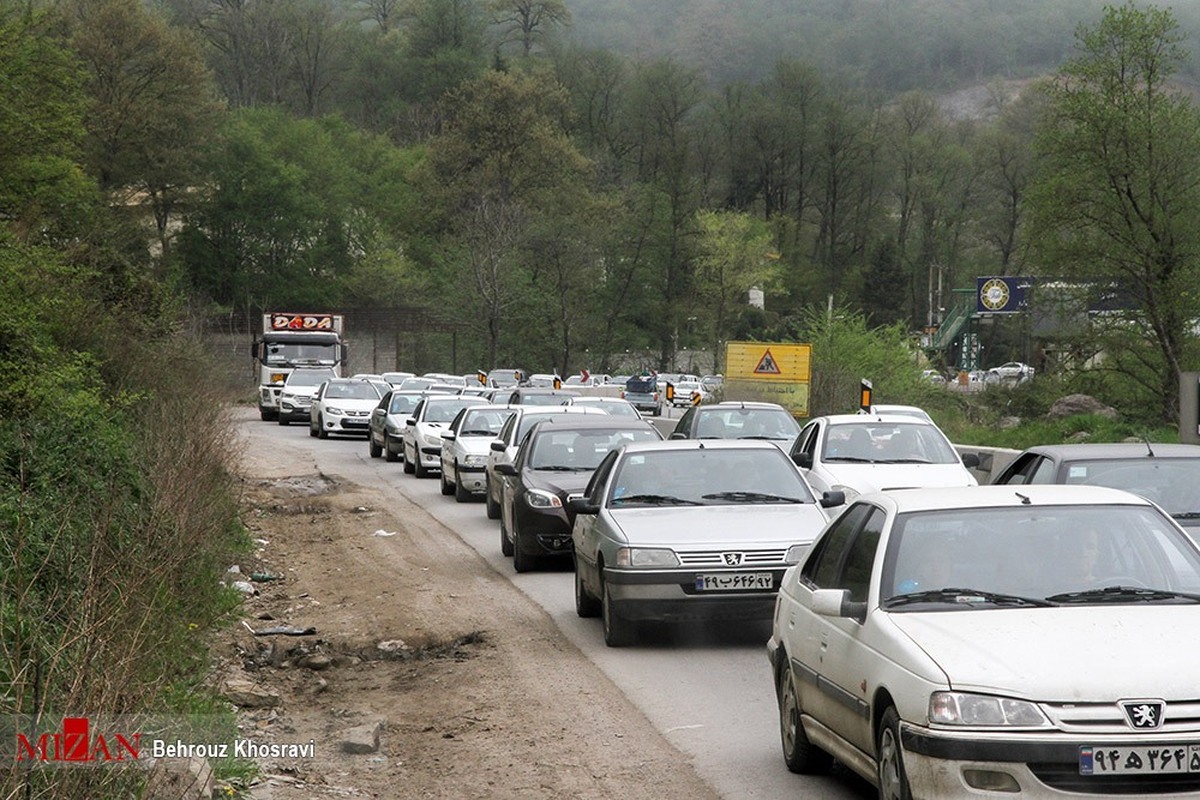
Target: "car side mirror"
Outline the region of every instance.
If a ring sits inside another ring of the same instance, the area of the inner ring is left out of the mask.
[[[854,602],[850,600],[850,591],[843,589],[817,589],[812,592],[812,611],[821,616],[856,619],[860,622],[865,620],[866,602]]]
[[[978,453],[965,453],[961,455],[962,464],[967,468],[978,468],[980,465],[980,459]]]
[[[500,462],[494,465],[494,471],[498,474],[506,476],[516,476],[518,473],[513,464],[506,462]]]
[[[669,438],[672,440],[682,440],[687,438],[686,434],[682,432],[672,432]]]
[[[799,467],[803,469],[811,469],[813,462],[811,453],[802,451],[793,454],[792,457],[793,462]]]
[[[440,432],[440,436],[443,440],[450,441],[454,441],[456,437],[455,431],[450,430],[444,430]]]
[[[844,491],[840,490],[824,491],[819,504],[824,508],[830,508],[844,505],[846,501]]]
[[[591,503],[587,497],[576,497],[568,499],[567,505],[568,509],[578,515],[583,514],[593,515],[599,513],[599,505]]]
[[[494,452],[503,453],[506,448],[504,442],[501,440],[496,440],[490,443],[490,450]]]
[[[415,418],[410,417],[405,420],[406,426],[415,426],[416,422]]]

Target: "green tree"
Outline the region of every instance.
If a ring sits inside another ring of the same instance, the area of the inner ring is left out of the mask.
[[[1200,115],[1189,98],[1172,87],[1171,79],[1188,55],[1171,11],[1157,8],[1138,9],[1130,4],[1108,9],[1097,26],[1078,28],[1078,53],[1045,87],[1046,117],[1036,139],[1040,162],[1030,197],[1036,245],[1043,265],[1069,280],[1088,283],[1127,301],[1127,313],[1095,319],[1110,368],[1119,372],[1143,390],[1145,407],[1157,408],[1164,421],[1176,417],[1179,378],[1195,322],[1200,263]]]
[[[740,302],[743,306],[752,287],[767,290],[778,282],[780,270],[777,254],[771,251],[771,232],[763,222],[743,213],[701,210],[697,215],[698,241],[695,259],[697,286],[697,294],[711,318],[711,342],[714,364],[722,371],[723,342],[728,338],[730,317]]]

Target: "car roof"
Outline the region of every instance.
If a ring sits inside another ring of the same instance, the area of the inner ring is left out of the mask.
[[[781,405],[776,403],[759,401],[738,401],[729,400],[702,406],[703,409],[713,409],[737,407],[751,409],[759,408],[764,409],[776,409],[786,411],[788,410]]]
[[[592,430],[628,430],[649,429],[657,431],[656,427],[649,421],[605,414],[595,415],[548,415],[546,419],[537,422],[531,430],[535,431],[543,428]]]
[[[874,422],[902,424],[911,424],[938,427],[927,419],[905,414],[868,414],[854,413],[852,414],[839,414],[817,417],[812,419],[822,419],[832,426],[847,424],[861,425],[867,422]]]
[[[1109,459],[1120,458],[1161,457],[1173,458],[1186,457],[1200,457],[1200,445],[1175,443],[1121,442],[1123,443],[1083,443],[1040,445],[1028,448],[1023,452],[1045,455],[1061,460],[1071,460],[1101,458]]]
[[[863,494],[855,501],[869,501],[899,513],[967,508],[1028,507],[1033,514],[1038,506],[1054,506],[1135,505],[1151,507],[1151,503],[1143,498],[1123,490],[1090,485],[1039,484],[1035,485],[984,485],[980,486],[898,489]]]
[[[777,442],[755,439],[666,439],[662,441],[642,442],[632,442],[624,445],[626,452],[634,452],[650,450],[711,450],[768,449],[783,453]]]

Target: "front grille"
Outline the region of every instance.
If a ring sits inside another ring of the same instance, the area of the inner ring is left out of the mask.
[[[1027,766],[1039,781],[1056,790],[1085,793],[1091,795],[1143,795],[1193,792],[1200,789],[1200,773],[1092,776],[1080,775],[1077,764],[1049,763],[1031,763]]]
[[[1042,707],[1056,727],[1065,732],[1073,734],[1129,734],[1132,730],[1122,708],[1115,702],[1105,703],[1041,703]],[[1200,729],[1200,699],[1167,703],[1164,709],[1162,726],[1155,733],[1186,735],[1194,741]]]
[[[676,552],[682,565],[686,567],[730,567],[725,558],[725,553],[742,553],[741,563],[735,566],[739,568],[756,567],[775,567],[784,566],[787,549],[746,550],[731,547],[723,550]]]

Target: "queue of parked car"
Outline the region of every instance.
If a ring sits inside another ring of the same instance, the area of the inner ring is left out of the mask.
[[[310,412],[313,435],[367,432],[370,454],[405,460],[405,471],[419,477],[440,473],[443,493],[462,503],[482,499],[486,516],[498,521],[500,549],[521,573],[562,559],[572,561],[576,614],[598,618],[605,643],[614,647],[637,644],[653,624],[699,619],[770,619],[767,662],[777,701],[779,738],[784,766],[797,773],[822,773],[836,760],[877,787],[882,798],[961,797],[1200,796],[1200,698],[1187,631],[1200,622],[1200,446],[1141,443],[1057,445],[1029,448],[978,487],[973,455],[961,456],[933,420],[918,407],[876,405],[856,413],[814,417],[802,426],[775,404],[727,401],[689,406],[666,439],[625,399],[501,390],[493,401],[440,388],[386,390],[373,376],[326,380],[313,392]],[[364,422],[350,395],[378,395]],[[636,388],[658,391],[644,376]],[[641,413],[662,413],[658,402]]]

